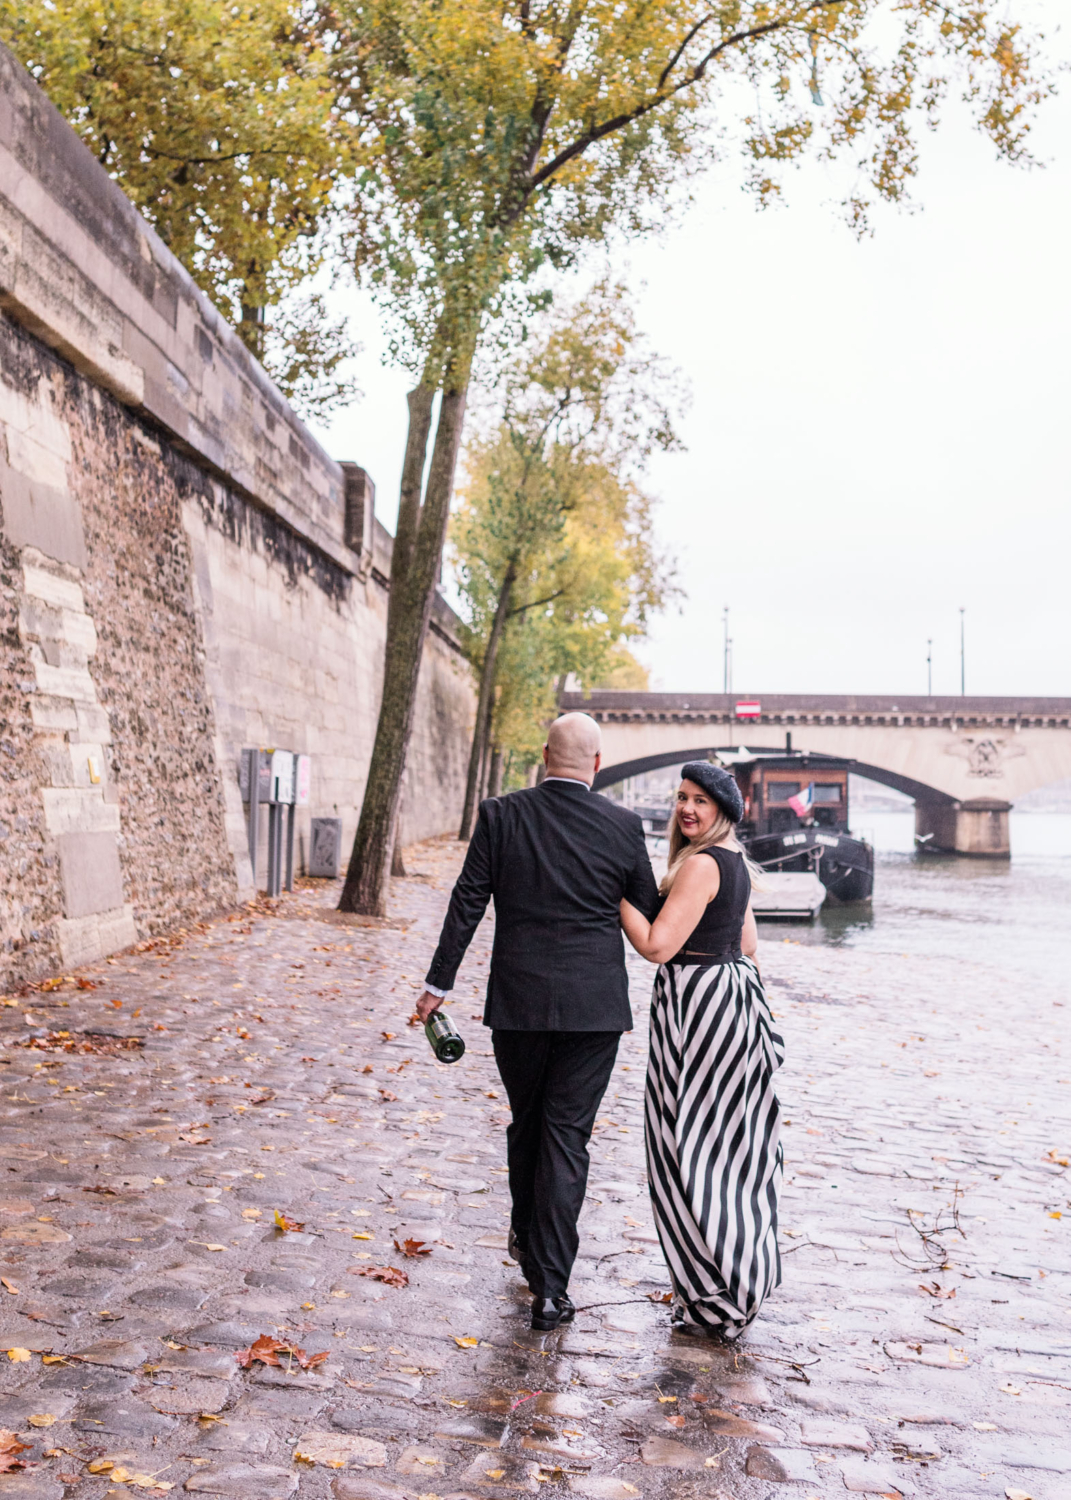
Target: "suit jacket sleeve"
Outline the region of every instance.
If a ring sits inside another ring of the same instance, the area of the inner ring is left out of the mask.
[[[625,898],[650,921],[654,920],[659,904],[659,894],[641,825],[639,825],[635,838],[635,858],[626,880]]]
[[[452,989],[458,968],[492,895],[491,874],[491,844],[486,802],[480,808],[477,822],[460,875],[453,889],[437,948],[426,976],[426,982],[444,990]]]

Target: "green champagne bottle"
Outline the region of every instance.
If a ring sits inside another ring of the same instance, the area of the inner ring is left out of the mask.
[[[425,1033],[429,1043],[438,1060],[444,1063],[453,1063],[460,1059],[465,1050],[465,1043],[451,1018],[439,1010],[435,1010],[425,1023]]]

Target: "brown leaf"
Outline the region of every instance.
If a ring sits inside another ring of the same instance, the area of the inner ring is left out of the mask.
[[[268,1090],[262,1095],[249,1101],[252,1106],[259,1106],[271,1101],[276,1097],[273,1091]],[[251,1088],[251,1085],[246,1086]]]
[[[119,1196],[113,1190],[102,1184],[96,1184],[89,1186],[83,1186],[82,1191],[97,1194],[104,1196]]]
[[[276,1228],[283,1232],[299,1232],[303,1231],[305,1227],[305,1223],[291,1219],[285,1214],[278,1210],[274,1211],[274,1220]]]
[[[378,1091],[381,1098],[386,1102],[394,1102],[397,1100],[398,1096],[387,1088],[380,1087]]]
[[[19,1452],[28,1451],[30,1446],[20,1442],[16,1434],[10,1430],[4,1429],[0,1431],[0,1473],[5,1473],[25,1469],[28,1465],[16,1457]]]
[[[395,1033],[387,1031],[380,1032],[385,1042],[386,1041],[389,1041],[395,1038]]]
[[[272,1366],[286,1368],[293,1362],[303,1369],[314,1368],[328,1358],[328,1350],[312,1355],[292,1344],[263,1334],[248,1348],[234,1355],[241,1368],[249,1369],[254,1361]],[[286,1360],[279,1358],[280,1354],[287,1356]]]
[[[394,1247],[402,1254],[408,1258],[416,1258],[431,1255],[433,1247],[425,1242],[410,1238],[406,1238],[403,1243],[394,1238]]]
[[[672,1302],[673,1293],[668,1291],[663,1293],[650,1293],[646,1294],[648,1300],[654,1303],[661,1304],[668,1304]]]
[[[99,987],[97,983],[81,976],[77,981],[77,988],[81,990],[93,990]]]
[[[409,1283],[409,1276],[403,1269],[386,1266],[355,1268],[351,1267],[358,1275],[370,1278],[398,1288],[405,1288]]]
[[[361,1071],[365,1074],[369,1074],[373,1073],[373,1068],[371,1064],[366,1064]]]
[[[686,1420],[683,1415],[675,1415],[664,1418],[667,1424],[679,1429],[685,1426]]]

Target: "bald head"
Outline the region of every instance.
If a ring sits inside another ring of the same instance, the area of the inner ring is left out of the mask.
[[[601,732],[597,723],[588,714],[571,712],[560,717],[550,725],[544,753],[548,776],[558,776],[574,778],[591,784],[598,769],[601,746]]]

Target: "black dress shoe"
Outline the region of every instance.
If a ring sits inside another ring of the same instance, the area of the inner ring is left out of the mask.
[[[536,1297],[533,1301],[531,1326],[533,1330],[544,1332],[551,1331],[573,1320],[576,1310],[567,1293],[555,1298]]]

